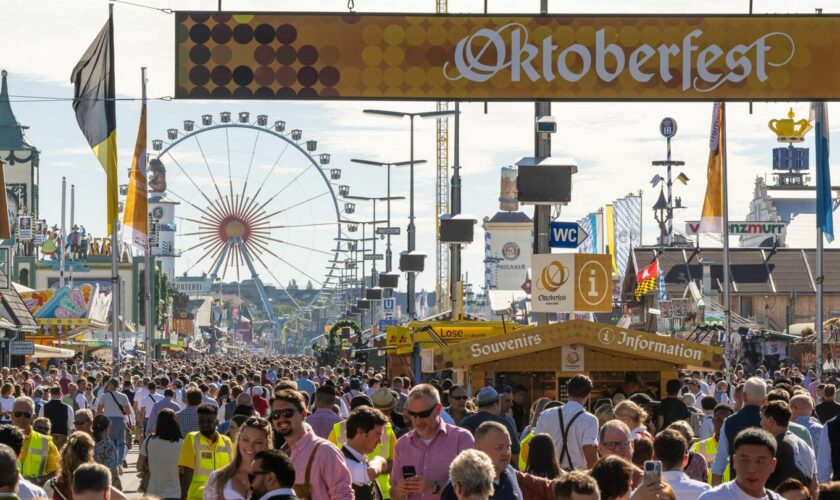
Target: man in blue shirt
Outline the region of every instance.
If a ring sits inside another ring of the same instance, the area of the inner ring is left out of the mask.
[[[299,391],[302,391],[307,393],[311,399],[316,390],[316,385],[309,379],[309,370],[300,370],[298,374],[299,378],[296,380],[297,386]]]
[[[464,418],[460,423],[459,427],[463,428],[470,431],[474,435],[481,424],[488,421],[493,421],[502,424],[507,430],[509,436],[516,436],[516,431],[513,423],[500,415],[501,404],[500,403],[500,394],[492,387],[488,386],[480,389],[476,397],[476,404],[478,407],[478,412]],[[518,463],[518,456],[520,452],[520,446],[518,440],[513,439],[511,445],[512,458],[511,459],[512,463]]]

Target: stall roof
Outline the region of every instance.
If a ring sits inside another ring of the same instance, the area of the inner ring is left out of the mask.
[[[566,345],[577,344],[615,352],[621,355],[651,359],[686,366],[716,368],[723,366],[723,348],[679,340],[674,338],[582,320],[572,320],[565,322],[533,327],[522,328],[512,333],[448,345],[442,352],[442,369],[459,368],[552,349]]]

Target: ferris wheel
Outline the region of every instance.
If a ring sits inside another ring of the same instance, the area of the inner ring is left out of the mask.
[[[347,186],[333,186],[341,177],[340,169],[329,167],[330,154],[318,152],[317,140],[304,137],[301,129],[288,130],[284,120],[269,121],[268,115],[259,114],[253,121],[249,112],[243,111],[232,117],[230,112],[201,115],[200,125],[191,120],[184,120],[182,129],[167,129],[167,140],[152,140],[153,158],[149,164],[148,183],[150,192],[162,193],[179,205],[176,217],[175,242],[180,251],[176,267],[176,275],[206,275],[210,282],[235,278],[239,284],[244,276],[253,279],[263,306],[273,325],[277,325],[276,315],[262,283],[271,282],[285,293],[298,312],[310,306],[321,290],[331,286],[338,252],[333,242],[342,235],[339,204],[334,187],[345,190]],[[311,289],[304,300],[289,291],[293,287]]]

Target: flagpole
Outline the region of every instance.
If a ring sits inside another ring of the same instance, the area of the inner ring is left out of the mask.
[[[111,291],[112,299],[112,355],[113,375],[119,375],[119,333],[120,289],[119,266],[119,243],[118,232],[119,222],[118,217],[112,221],[111,245],[112,265]],[[110,43],[113,43],[113,3],[109,3],[109,19],[111,34]]]
[[[728,383],[731,385],[731,375],[730,358],[731,344],[730,340],[731,334],[730,268],[730,263],[728,231],[729,218],[728,215],[728,197],[727,164],[728,149],[726,141],[726,121],[725,102],[721,102],[721,126],[720,135],[721,155],[722,201],[722,212],[723,226],[722,230],[723,240],[723,260],[725,332],[726,330],[724,357]]]
[[[817,292],[815,312],[815,332],[817,337],[815,346],[816,362],[816,373],[819,380],[822,380],[823,350],[823,291],[824,273],[823,250],[823,243],[824,233],[822,225],[817,225],[816,261],[817,274],[816,281]],[[821,140],[818,136],[817,140]]]
[[[65,260],[66,238],[65,216],[66,214],[66,177],[62,176],[61,204],[61,234],[59,240],[59,266],[60,270],[59,283],[59,290],[65,286]]]
[[[151,243],[148,239],[148,235],[149,231],[147,226],[147,239],[146,250],[144,258],[145,280],[145,291],[144,300],[145,306],[146,356],[145,361],[146,373],[150,374],[152,370],[152,361],[154,354],[154,337],[155,329],[152,305],[152,287],[153,281],[152,276],[155,271],[153,262]],[[147,101],[147,87],[146,67],[141,67],[142,95],[142,108],[146,111]],[[141,157],[146,164],[147,160],[146,150]],[[138,165],[138,167],[147,172],[147,165]],[[148,222],[148,214],[146,214],[146,219]],[[145,139],[143,144],[146,144]]]

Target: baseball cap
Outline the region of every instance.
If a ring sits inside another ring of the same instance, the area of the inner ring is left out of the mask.
[[[478,391],[476,398],[476,402],[477,406],[485,406],[493,403],[499,400],[500,397],[497,391],[493,387],[487,386]]]

